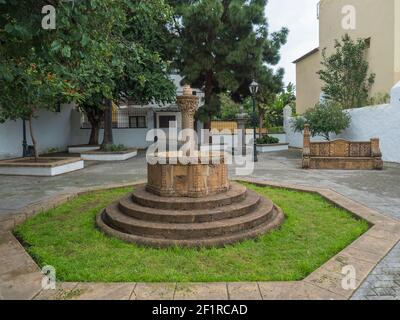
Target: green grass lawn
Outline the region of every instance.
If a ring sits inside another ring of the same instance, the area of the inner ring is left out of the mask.
[[[40,266],[51,265],[56,268],[58,281],[95,282],[174,282],[265,281],[288,281],[301,280],[368,230],[368,224],[364,221],[356,220],[347,212],[333,206],[318,195],[273,188],[247,185],[257,192],[268,197],[283,209],[287,219],[281,229],[272,232],[255,241],[248,241],[221,249],[204,249],[200,250],[176,248],[164,249],[152,249],[135,246],[103,235],[95,226],[95,216],[106,206],[132,190],[126,188],[97,192],[79,197],[54,209],[38,215],[16,228],[15,233],[24,244],[29,252]]]

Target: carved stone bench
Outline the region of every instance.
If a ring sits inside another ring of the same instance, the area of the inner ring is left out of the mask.
[[[368,142],[353,142],[340,139],[339,140],[324,142],[311,142],[310,137],[310,130],[309,125],[305,125],[304,136],[303,158],[302,165],[303,169],[325,169],[348,170],[383,170],[383,165],[382,156],[379,145],[379,139],[372,139]]]

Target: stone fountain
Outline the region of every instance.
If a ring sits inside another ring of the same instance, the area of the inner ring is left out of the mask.
[[[96,219],[98,227],[109,236],[116,237],[124,241],[152,247],[180,246],[185,247],[220,247],[240,241],[255,238],[267,232],[280,226],[284,220],[283,212],[269,200],[248,189],[239,183],[230,182],[228,178],[228,172],[223,153],[207,152],[191,152],[191,157],[196,157],[198,161],[183,164],[177,160],[180,156],[179,152],[167,152],[157,156],[166,159],[165,163],[148,164],[148,184],[136,186],[134,192],[126,196],[117,202],[112,204],[99,214]],[[177,97],[177,102],[182,115],[182,129],[194,129],[194,114],[197,109],[199,101],[198,97],[192,95],[192,90],[189,86],[185,86],[182,96]],[[219,160],[210,162],[214,158]]]

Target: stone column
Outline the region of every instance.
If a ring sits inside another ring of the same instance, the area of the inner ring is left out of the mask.
[[[242,155],[246,155],[246,124],[248,120],[249,117],[247,113],[244,112],[243,107],[242,105],[240,108],[240,114],[238,114],[236,115],[236,119],[238,127],[238,130],[242,132]],[[240,152],[240,150],[237,151]]]
[[[193,95],[191,87],[189,85],[185,85],[183,89],[183,95],[177,97],[177,102],[182,118],[182,129],[194,129],[194,115],[197,109],[199,101],[199,98]]]

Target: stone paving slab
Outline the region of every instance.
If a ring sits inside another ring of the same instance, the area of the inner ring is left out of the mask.
[[[9,232],[0,232],[0,299],[6,299],[21,300],[32,299],[41,289],[41,284],[42,276],[38,267],[36,264],[13,235]]]
[[[174,300],[228,300],[228,292],[226,283],[178,283],[175,291]]]
[[[302,282],[260,282],[259,285],[260,290],[263,300],[344,300],[345,298],[328,290],[323,289],[317,286],[310,283]]]
[[[41,290],[41,292],[36,296],[35,296],[34,300],[69,300],[73,298],[75,296],[79,296],[80,292],[80,291],[75,288],[79,285],[78,284],[77,282],[67,282],[69,283],[64,282],[66,283],[57,283],[56,285],[56,289],[45,290]]]
[[[113,283],[79,283],[73,290],[77,293],[70,300],[129,300],[131,297],[136,283],[123,283],[119,284]]]
[[[230,300],[262,300],[262,296],[257,282],[243,282],[239,283],[229,283],[227,284],[229,297]]]
[[[137,283],[135,287],[132,295],[130,300],[173,300],[176,288],[176,283]]]

